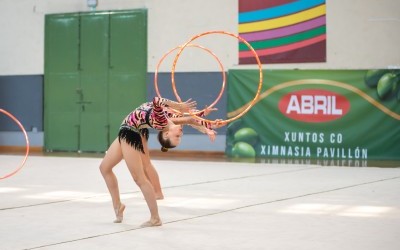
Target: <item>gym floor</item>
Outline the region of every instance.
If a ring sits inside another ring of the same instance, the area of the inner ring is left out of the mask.
[[[320,162],[278,160],[247,162],[239,162],[228,159],[221,154],[183,154],[176,153],[169,156],[153,154],[153,162],[160,176],[165,198],[158,203],[164,226],[153,228],[141,228],[140,224],[149,218],[149,212],[142,195],[123,162],[116,166],[115,172],[119,181],[122,200],[127,206],[122,224],[113,224],[114,214],[108,192],[98,168],[102,154],[32,153],[23,168],[13,176],[0,181],[0,222],[1,249],[152,249],[276,249],[373,250],[380,249],[391,250],[400,249],[400,191],[400,163],[394,162],[367,163],[368,167],[349,167],[336,161]],[[0,157],[2,166],[0,176],[12,171],[24,159],[22,154],[1,153]]]

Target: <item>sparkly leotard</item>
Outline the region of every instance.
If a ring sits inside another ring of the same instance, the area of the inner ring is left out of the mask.
[[[167,99],[155,97],[152,102],[147,102],[143,104],[128,114],[126,118],[122,121],[121,127],[128,127],[133,130],[140,130],[146,128],[153,128],[157,130],[161,130],[167,126],[168,122],[167,118],[173,116],[174,114],[163,109],[168,106],[165,103]]]

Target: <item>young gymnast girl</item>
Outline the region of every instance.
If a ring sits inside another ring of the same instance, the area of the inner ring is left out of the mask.
[[[162,199],[163,195],[161,189],[157,172],[152,164],[151,164],[147,142],[149,135],[148,127],[159,131],[158,140],[162,146],[161,150],[164,152],[179,145],[183,134],[182,125],[189,125],[201,132],[208,135],[211,141],[214,141],[216,133],[214,129],[224,126],[223,122],[214,124],[198,120],[191,116],[182,116],[181,113],[192,111],[196,108],[196,102],[190,100],[180,103],[163,98],[156,97],[150,102],[146,102],[128,114],[121,124],[118,136],[110,146],[105,156],[100,165],[100,170],[110,193],[116,217],[113,223],[118,223],[122,222],[125,205],[121,203],[118,184],[116,177],[112,170],[123,158],[135,182],[141,190],[150,211],[150,220],[142,224],[143,227],[155,226],[159,226],[163,223],[160,218],[156,199]],[[198,116],[205,116],[214,109],[207,108]]]

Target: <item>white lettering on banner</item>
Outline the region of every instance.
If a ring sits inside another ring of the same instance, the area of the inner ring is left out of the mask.
[[[274,145],[261,145],[262,150],[264,148],[260,153],[260,155],[275,156],[294,156],[307,157],[311,157],[311,151],[309,147],[305,147],[293,146],[295,147],[290,146],[286,146],[280,145],[282,146]],[[265,147],[267,149],[265,152]]]
[[[338,133],[340,134],[336,134],[332,133],[330,135],[330,142],[333,143],[338,143],[338,144],[342,143],[343,139],[342,134]]]
[[[368,159],[368,150],[364,148],[341,148],[317,147],[315,151],[317,158],[331,158],[350,159],[348,160],[355,159]],[[293,156],[298,157],[312,157],[312,151],[310,147],[297,146],[277,145],[261,145],[261,151],[259,155],[264,156],[268,156],[291,157]]]
[[[353,149],[347,148],[348,149],[342,148],[324,148],[318,147],[317,150],[317,157],[330,158],[355,159],[367,159],[368,157],[368,150],[366,149],[361,149],[357,147],[357,148]]]
[[[301,95],[299,100],[299,96],[295,95],[291,95],[286,111],[287,114],[294,112],[298,114],[317,114],[320,112],[325,115],[343,115],[343,110],[337,108],[336,96],[315,95]]]
[[[343,133],[331,133],[325,136],[325,134],[321,132],[295,132],[285,131],[283,140],[287,145],[261,145],[261,150],[259,154],[261,156],[293,157],[309,157],[313,156],[319,158],[330,159],[334,158],[339,159],[346,159],[350,160],[355,159],[368,159],[368,149],[359,147],[353,148],[347,148],[343,147]],[[325,137],[327,138],[326,143],[330,143],[333,146],[317,147],[313,146],[313,145],[325,143],[324,139]],[[307,143],[312,145],[293,145],[292,144]]]
[[[264,155],[265,155],[265,150],[266,146],[265,145],[261,145],[261,153],[259,154]]]
[[[285,136],[284,141],[287,142],[309,142],[318,143],[316,142],[323,143],[324,141],[324,134],[322,133],[301,132],[284,132]]]

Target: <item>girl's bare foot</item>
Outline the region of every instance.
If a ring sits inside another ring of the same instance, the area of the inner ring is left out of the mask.
[[[156,200],[163,200],[164,199],[164,195],[162,193],[158,194],[157,193],[155,194]]]
[[[112,222],[117,223],[121,223],[123,219],[123,213],[125,209],[125,205],[121,203],[120,203],[119,207],[115,209],[116,219]]]
[[[150,227],[161,226],[162,224],[162,223],[161,219],[152,219],[142,224],[141,227]]]

